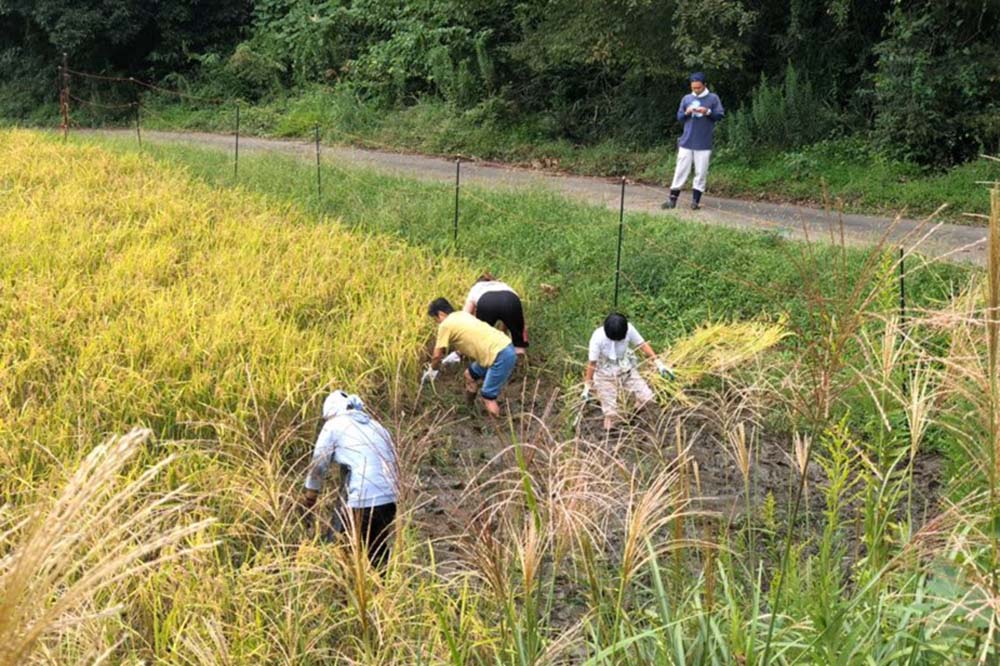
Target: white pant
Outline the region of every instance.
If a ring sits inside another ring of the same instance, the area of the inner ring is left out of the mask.
[[[705,188],[711,152],[711,150],[692,150],[679,147],[674,175],[670,190],[679,190],[683,187],[690,173],[693,163],[695,174],[693,181],[693,189],[704,192]]]

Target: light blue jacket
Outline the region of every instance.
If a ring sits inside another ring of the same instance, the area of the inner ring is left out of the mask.
[[[369,508],[395,502],[397,497],[397,463],[391,437],[385,428],[364,411],[361,401],[356,399],[357,408],[351,404],[341,411],[328,417],[316,441],[312,461],[305,483],[306,489],[320,491],[330,468],[334,462],[346,469],[347,475],[345,481],[348,508]]]

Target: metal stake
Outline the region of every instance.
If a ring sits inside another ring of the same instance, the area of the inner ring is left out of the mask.
[[[316,164],[316,176],[317,198],[317,202],[321,201],[321,168],[320,145],[320,129],[318,123],[315,127],[315,142]]]
[[[61,71],[61,76],[62,88],[60,92],[60,105],[62,120],[62,129],[64,143],[68,137],[69,122],[69,103],[70,99],[69,92],[69,84],[68,57],[66,52],[63,52]]]
[[[235,132],[235,142],[234,165],[234,180],[238,179],[239,146],[240,126],[240,106],[238,101],[235,109],[236,113],[235,124],[236,125]]]
[[[620,205],[619,228],[616,265],[614,297],[614,308],[618,307],[619,288],[620,284],[622,247],[624,226],[624,206],[625,196],[626,178],[623,176],[621,180],[621,192]]]
[[[459,214],[459,203],[460,181],[460,171],[461,159],[456,157],[455,186],[454,221],[453,232],[453,242],[456,249],[457,249]]]
[[[907,315],[906,308],[905,275],[905,254],[904,249],[901,245],[899,249],[899,329],[904,338],[899,344],[905,344],[906,324],[906,319]],[[902,396],[908,395],[908,376],[907,378],[908,367],[904,357],[902,364],[903,372],[901,383]]]
[[[142,142],[140,124],[140,103],[137,101],[135,104],[135,125],[138,145],[141,150],[142,147]]]

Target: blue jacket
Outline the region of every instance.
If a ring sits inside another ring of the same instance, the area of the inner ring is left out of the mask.
[[[694,150],[711,150],[714,124],[724,117],[725,112],[720,99],[716,94],[710,92],[703,97],[699,97],[692,93],[685,95],[681,101],[677,114],[678,121],[684,123],[683,132],[678,142],[679,147]],[[692,104],[708,108],[711,112],[703,117],[685,114],[685,110]]]

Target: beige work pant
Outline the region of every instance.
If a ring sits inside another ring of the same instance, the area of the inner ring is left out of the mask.
[[[599,369],[594,374],[593,386],[601,406],[602,412],[605,417],[617,417],[618,395],[619,388],[623,388],[629,391],[634,395],[639,406],[643,405],[654,398],[651,388],[634,367],[627,372]]]

